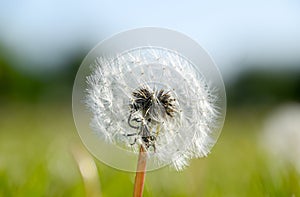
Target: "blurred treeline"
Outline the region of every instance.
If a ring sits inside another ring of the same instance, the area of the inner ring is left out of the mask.
[[[15,58],[14,55],[7,53],[4,49],[0,47],[0,102],[3,104],[7,102],[28,102],[32,103],[39,102],[70,102],[73,83],[77,70],[88,51],[83,51],[69,57],[65,64],[61,69],[57,69],[52,72],[47,71],[38,75],[27,72],[14,66],[11,60]],[[254,69],[242,72],[232,79],[225,81],[228,107],[272,106],[283,102],[300,101],[300,69],[291,70],[280,70],[276,69],[272,70],[272,66],[258,65],[253,65]],[[280,67],[284,68],[284,64]],[[261,67],[266,69],[259,69]],[[300,68],[300,62],[298,67]]]
[[[271,66],[267,67],[270,69],[258,69],[259,66],[265,68],[265,65],[253,65],[253,67],[257,69],[245,71],[239,75],[235,79],[230,82],[226,82],[226,91],[228,102],[228,107],[249,107],[253,106],[268,107],[274,106],[281,103],[292,102],[300,102],[300,69],[291,70],[276,70],[272,70]],[[298,67],[300,68],[300,62]],[[284,64],[282,67],[284,68]]]
[[[61,68],[50,70],[52,69],[47,68],[44,73],[38,72],[40,73],[32,72],[28,71],[25,69],[20,68],[12,63],[13,58],[17,58],[10,53],[5,52],[0,46],[0,103],[13,102],[24,102],[33,103],[46,102],[70,102],[71,98],[72,88],[78,67],[79,67],[85,55],[86,51],[78,53],[68,57],[65,65],[62,65]],[[31,67],[36,67],[40,66],[43,67],[43,65],[28,65]],[[29,63],[24,62],[25,65]]]

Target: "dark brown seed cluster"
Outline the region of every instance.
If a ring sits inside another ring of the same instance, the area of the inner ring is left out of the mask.
[[[160,90],[157,96],[158,100],[161,102],[165,109],[167,115],[170,115],[168,116],[173,117],[176,110],[175,111],[175,107],[174,103],[175,99],[170,95],[170,92],[166,92],[165,94],[163,89],[161,90]]]
[[[150,125],[156,121],[151,119],[158,114],[164,118],[167,116],[174,117],[174,113],[176,112],[174,101],[175,103],[175,99],[171,96],[170,91],[166,92],[162,89],[159,91],[153,90],[153,91],[145,87],[143,87],[133,91],[132,96],[133,96],[132,103],[128,106],[130,106],[130,114],[128,118],[128,124],[130,127],[138,130],[138,133],[127,134],[127,136],[140,136],[143,142],[145,147],[147,150],[151,147],[153,147],[154,151],[156,150],[155,143],[158,131],[155,132],[151,131]],[[141,112],[143,117],[143,118],[132,116],[136,112]],[[131,145],[135,144],[138,138],[136,137]]]
[[[151,107],[152,103],[152,94],[148,89],[144,88],[142,88],[135,90],[132,94],[132,95],[134,98],[134,100],[132,104],[130,104],[130,108],[134,111],[138,111],[140,110],[144,112],[145,112]]]
[[[175,100],[171,95],[169,91],[165,92],[164,88],[159,91],[152,91],[146,88],[140,88],[136,90],[132,93],[132,94],[134,98],[134,102],[130,105],[131,110],[136,111],[141,111],[144,113],[144,117],[145,116],[149,115],[147,113],[151,107],[155,103],[153,102],[158,102],[163,106],[165,113],[171,117],[173,117],[176,110],[175,107],[175,103],[174,105]],[[156,98],[158,99],[156,101],[155,97]]]

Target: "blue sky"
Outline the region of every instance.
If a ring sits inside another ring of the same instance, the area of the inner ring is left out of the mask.
[[[186,1],[181,3],[174,1],[101,1],[41,0],[37,1],[31,0],[25,1],[5,0],[0,2],[0,40],[13,51],[20,56],[23,61],[35,63],[39,67],[31,67],[27,64],[17,63],[21,67],[33,71],[41,71],[63,67],[66,56],[83,47],[91,48],[103,39],[124,30],[146,26],[153,26],[164,27],[179,31],[189,36],[195,40],[210,53],[225,77],[229,77],[244,69],[238,63],[245,61],[274,63],[271,68],[287,63],[300,62],[300,2],[295,0],[291,1],[261,1],[257,0],[247,1]]]

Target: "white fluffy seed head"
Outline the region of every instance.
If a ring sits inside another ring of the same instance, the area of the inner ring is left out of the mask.
[[[92,73],[86,80],[88,85],[86,97],[86,103],[93,115],[91,122],[91,126],[96,133],[109,143],[113,143],[123,149],[137,153],[140,145],[146,146],[149,158],[159,163],[166,164],[171,163],[176,170],[181,170],[188,165],[190,159],[206,156],[209,152],[216,139],[213,133],[215,131],[216,123],[220,115],[215,104],[218,98],[215,95],[215,90],[209,87],[209,82],[205,79],[191,62],[176,52],[164,48],[152,47],[142,47],[121,53],[116,57],[109,58],[100,57],[96,59],[93,65],[91,65]],[[139,110],[132,110],[131,103],[136,100],[132,93],[142,87],[146,87],[149,92],[153,93],[152,106],[147,112]],[[157,97],[157,93],[161,90],[166,91],[175,102],[171,104],[174,108],[173,116],[167,115],[156,115],[154,114],[165,112],[165,109]],[[147,122],[151,114],[155,121]],[[151,140],[148,144],[144,141]],[[128,121],[133,121],[132,125]],[[151,136],[155,137],[150,140]]]
[[[300,173],[300,157],[299,159],[300,151],[300,115],[300,103],[287,103],[278,107],[266,118],[262,132],[259,136],[259,140],[263,148],[270,154],[272,159],[278,163],[276,164],[284,164],[288,163],[294,165]]]

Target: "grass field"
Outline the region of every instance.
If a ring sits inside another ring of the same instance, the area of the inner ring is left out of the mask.
[[[31,196],[88,196],[101,192],[103,197],[118,196],[132,196],[134,174],[120,171],[111,168],[94,159],[98,170],[95,183],[91,183],[80,171],[80,165],[74,157],[77,150],[83,151],[83,157],[92,158],[84,150],[74,125],[70,106],[46,105],[33,105],[15,104],[1,107],[0,116],[0,196]],[[231,197],[248,197],[300,196],[300,175],[293,165],[283,162],[280,157],[275,159],[262,150],[259,136],[265,112],[264,113],[246,110],[229,110],[224,128],[218,142],[209,157],[192,161],[190,167],[182,172],[176,172],[168,168],[164,168],[147,174],[144,195],[150,197],[163,196],[168,197],[202,196]]]

